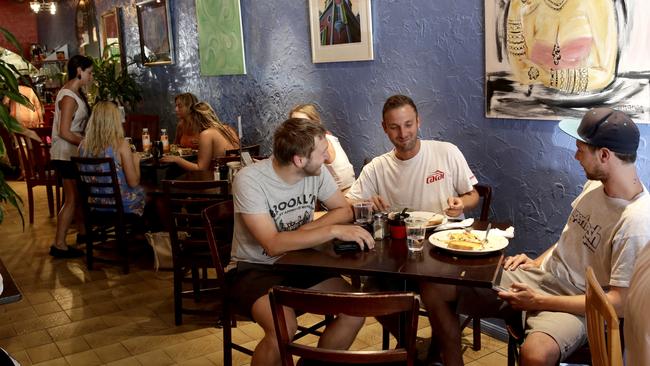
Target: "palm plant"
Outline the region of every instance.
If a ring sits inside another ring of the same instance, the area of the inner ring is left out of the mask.
[[[19,75],[18,70],[12,65],[0,59],[0,102],[4,101],[6,98],[33,109],[34,107],[24,95],[20,94],[16,75]],[[21,219],[24,223],[22,212],[22,200],[18,194],[7,184],[2,171],[0,171],[0,224],[4,218],[4,205],[8,203],[15,207],[19,211]],[[11,133],[21,132],[25,129],[15,118],[10,115],[8,106],[3,103],[0,103],[0,128],[4,128]],[[0,32],[6,40],[14,46],[19,51],[18,54],[22,54],[21,48],[15,37],[8,31],[0,26]],[[6,147],[0,138],[0,157],[6,156]]]
[[[120,105],[133,109],[134,105],[142,99],[140,88],[134,79],[127,71],[128,65],[120,65],[120,54],[112,54],[109,52],[105,52],[102,58],[93,59],[93,71],[94,85],[91,93],[95,96],[95,101],[104,100],[118,101]],[[111,49],[107,46],[105,50]]]

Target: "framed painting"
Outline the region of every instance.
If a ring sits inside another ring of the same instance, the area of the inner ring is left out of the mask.
[[[240,0],[196,0],[196,4],[200,66],[201,75],[207,76],[234,75],[246,74],[246,68],[241,15]]]
[[[147,0],[136,3],[142,61],[145,66],[165,65],[174,63],[174,49],[171,22],[168,0]]]
[[[371,0],[309,0],[309,18],[311,34],[312,59],[314,63],[374,60],[372,29]]]
[[[546,0],[534,1],[512,0],[485,0],[485,92],[487,117],[554,120],[566,118],[580,118],[585,110],[596,107],[608,107],[623,111],[639,122],[647,123],[650,119],[650,81],[647,76],[650,72],[650,49],[647,45],[647,36],[650,32],[650,23],[644,19],[650,12],[650,3],[646,0]]]
[[[102,55],[103,57],[112,58],[119,62],[121,68],[121,65],[125,65],[125,54],[123,50],[123,39],[121,27],[121,18],[122,10],[119,6],[102,14],[100,27],[101,33],[101,39]]]

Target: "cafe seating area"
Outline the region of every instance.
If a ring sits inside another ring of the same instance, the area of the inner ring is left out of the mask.
[[[55,219],[44,215],[36,215],[34,225],[22,228],[18,214],[8,209],[8,214],[0,228],[0,250],[4,264],[20,287],[23,299],[17,302],[0,306],[0,345],[23,365],[223,365],[222,329],[216,326],[216,316],[183,315],[183,325],[175,326],[173,290],[173,273],[169,271],[153,271],[151,255],[145,255],[131,265],[129,274],[124,274],[119,266],[97,263],[92,271],[88,270],[84,259],[58,261],[47,255],[48,242],[54,234]],[[469,328],[464,331],[463,346],[466,365],[506,365],[507,344],[483,334],[481,351],[472,350],[472,332]],[[369,317],[352,346],[352,350],[381,350],[382,328],[374,319]],[[261,338],[263,331],[255,323],[238,320],[237,327],[232,329],[232,341],[252,349]],[[418,324],[418,350],[422,359],[426,358],[426,348],[420,344],[432,334],[427,319],[420,316]],[[46,193],[44,187],[35,187],[36,212],[47,211]],[[248,365],[251,357],[233,350],[233,365]],[[300,325],[311,325],[323,319],[306,313],[300,319]],[[24,182],[9,182],[22,197],[27,197]],[[317,337],[310,334],[301,340],[304,344],[315,345]],[[391,347],[396,344],[391,336]],[[73,233],[68,240],[73,240]]]

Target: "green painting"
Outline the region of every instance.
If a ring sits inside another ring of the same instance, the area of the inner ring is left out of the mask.
[[[245,58],[241,20],[240,5],[240,0],[196,0],[197,19],[198,25],[200,66],[201,74],[207,76],[246,74]]]

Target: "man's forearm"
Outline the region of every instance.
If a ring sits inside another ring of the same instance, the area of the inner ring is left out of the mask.
[[[350,206],[345,206],[329,210],[325,215],[324,215],[318,219],[311,222],[300,227],[299,231],[306,230],[311,230],[331,225],[349,223],[353,220],[353,212]]]
[[[464,211],[469,210],[467,209],[472,209],[478,205],[479,200],[479,196],[475,189],[465,194],[459,196],[463,203]]]

